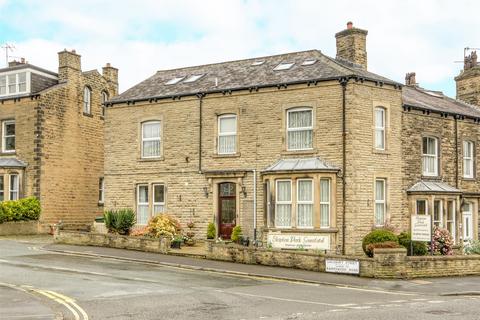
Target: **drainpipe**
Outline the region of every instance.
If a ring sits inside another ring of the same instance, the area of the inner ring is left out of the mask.
[[[253,169],[254,180],[253,181],[253,205],[254,225],[254,242],[256,245],[257,235],[257,191],[257,178],[256,169]]]
[[[458,170],[459,163],[458,156],[459,158],[458,150],[459,152],[458,145],[458,128],[457,115],[455,115],[454,118],[454,124],[455,144],[455,186],[458,190],[459,184],[459,176],[458,178],[459,172],[459,168]]]
[[[198,151],[198,173],[202,175],[202,113],[203,101],[203,97],[206,95],[203,93],[198,93],[197,96],[199,100],[199,132]]]
[[[346,166],[347,168],[346,161],[346,89],[348,82],[347,78],[340,79],[340,83],[342,87],[342,159],[343,163],[342,174],[342,210],[343,208],[342,217],[342,254],[345,255],[346,253],[346,248],[345,244],[346,236]]]

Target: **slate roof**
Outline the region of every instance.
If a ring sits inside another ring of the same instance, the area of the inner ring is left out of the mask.
[[[317,157],[313,158],[309,158],[287,159],[281,159],[261,172],[263,173],[284,171],[339,171],[339,168],[330,164],[323,160]]]
[[[462,192],[458,189],[447,184],[443,182],[438,181],[425,181],[421,180],[415,184],[410,188],[406,191],[409,193],[460,193]]]
[[[416,87],[408,86],[403,86],[402,90],[403,102],[404,105],[416,108],[424,109],[442,113],[463,115],[463,116],[475,118],[480,118],[480,109],[477,107],[461,101],[445,96],[442,92],[436,91],[431,91],[415,86]]]
[[[281,84],[305,83],[309,81],[319,81],[351,76],[396,85],[400,84],[386,78],[364,70],[353,64],[346,61],[331,58],[323,54],[318,50],[305,51],[220,63],[168,70],[159,71],[151,77],[136,85],[108,102],[115,104],[128,101],[145,100],[152,98],[161,98],[196,94],[200,92],[204,93],[274,86]],[[204,74],[200,79],[194,82],[186,83],[182,80],[176,84],[165,84],[170,80],[177,77],[185,77]],[[292,63],[296,63],[288,70],[275,71],[274,68],[281,63]],[[301,65],[306,60],[317,60],[313,65]],[[257,61],[265,61],[259,65],[251,65]]]
[[[0,167],[5,168],[22,168],[26,167],[26,163],[22,161],[15,158],[0,158]]]

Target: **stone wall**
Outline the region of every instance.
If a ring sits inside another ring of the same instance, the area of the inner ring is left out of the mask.
[[[54,242],[62,244],[83,245],[105,247],[134,250],[159,253],[167,253],[170,247],[170,239],[168,238],[151,239],[151,238],[125,236],[110,234],[97,233],[57,230],[54,236]]]
[[[38,221],[17,221],[15,222],[5,222],[0,224],[0,236],[21,235],[34,235],[38,234],[40,230]]]

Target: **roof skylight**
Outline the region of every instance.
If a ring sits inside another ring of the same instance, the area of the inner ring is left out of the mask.
[[[303,66],[307,66],[315,64],[318,61],[315,59],[308,59],[302,62],[304,63],[300,64]]]
[[[261,65],[265,63],[265,60],[258,60],[254,61],[251,65],[253,66],[257,66]]]
[[[283,70],[287,70],[291,68],[294,64],[295,63],[280,63],[280,64],[276,66],[273,70],[278,71]]]
[[[183,77],[176,77],[164,83],[167,85],[171,85],[176,84],[181,81],[181,80],[185,78],[186,77],[181,76]]]
[[[191,75],[186,79],[182,82],[186,83],[189,83],[197,81],[199,79],[205,75],[206,74],[199,74],[195,75]]]

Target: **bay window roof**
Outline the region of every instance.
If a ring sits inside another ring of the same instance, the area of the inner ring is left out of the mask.
[[[303,172],[326,171],[338,171],[341,169],[317,157],[312,158],[284,159],[279,160],[275,163],[268,167],[262,171],[264,174],[269,173],[286,171],[289,172],[295,171],[296,172]]]
[[[458,189],[443,182],[439,181],[427,181],[421,180],[415,184],[406,191],[409,193],[460,193],[462,192]]]

